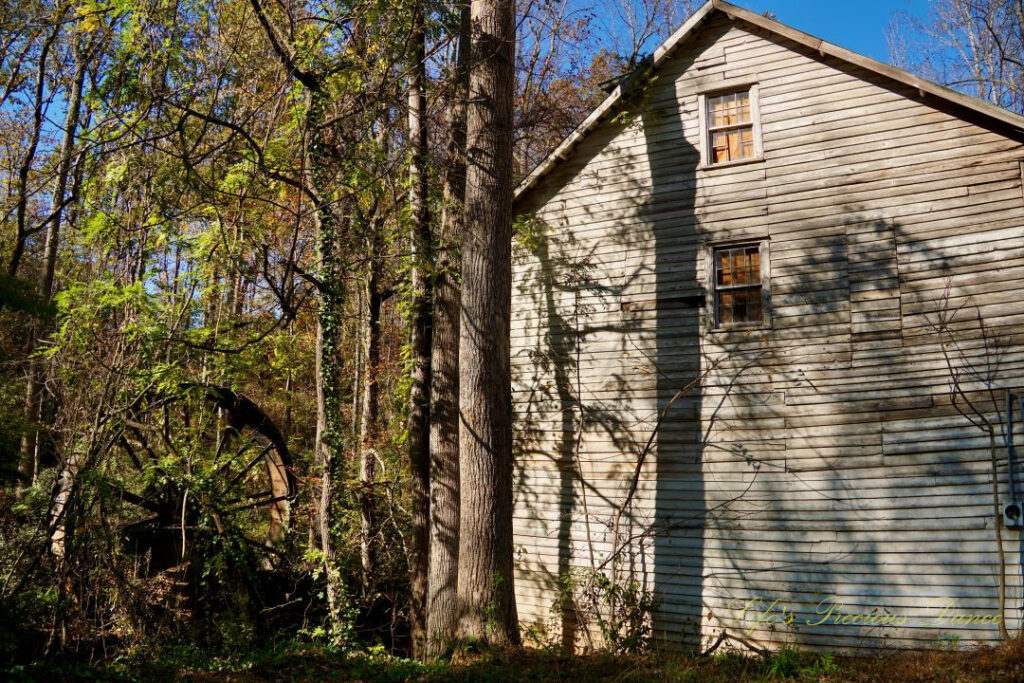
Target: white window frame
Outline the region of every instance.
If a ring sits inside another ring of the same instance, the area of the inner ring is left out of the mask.
[[[699,94],[698,101],[699,122],[701,134],[701,169],[727,167],[763,161],[763,151],[759,97],[759,85],[745,80],[744,82],[724,83],[714,89]],[[708,98],[745,91],[749,93],[750,109],[754,148],[754,156],[746,158],[714,163],[712,156],[712,131],[709,125],[708,106]]]
[[[762,236],[709,243],[706,248],[705,258],[706,262],[706,275],[708,286],[707,313],[711,331],[718,331],[766,329],[771,327],[771,283],[769,238]],[[761,320],[723,325],[719,319],[718,295],[719,291],[716,274],[716,254],[718,250],[758,245],[761,286],[761,304],[762,316]]]

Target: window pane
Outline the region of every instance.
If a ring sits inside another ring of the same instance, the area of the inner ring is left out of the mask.
[[[727,131],[712,132],[712,162],[716,163],[754,157],[755,153],[753,141],[753,133],[751,129],[738,129]]]
[[[753,129],[743,129],[739,131],[740,140],[739,145],[739,158],[747,158],[755,156],[754,146]]]
[[[717,285],[730,285],[734,284],[733,279],[732,270],[727,263],[724,265],[720,265],[717,270]]]
[[[719,295],[719,314],[718,321],[719,325],[728,325],[733,323],[732,307],[733,301],[733,292],[721,292]]]
[[[761,296],[761,292],[760,288],[757,288],[756,292],[752,291],[751,297],[748,301],[747,316],[746,321],[753,323],[761,322],[763,317],[762,313]]]
[[[733,250],[729,249],[721,249],[716,251],[716,269],[718,273],[717,282],[720,285],[729,285],[736,284],[732,260]]]
[[[715,132],[712,137],[712,159],[713,163],[728,161],[731,159],[729,152],[729,137],[730,133],[726,132]]]
[[[709,118],[713,127],[749,123],[751,119],[749,99],[749,92],[740,92],[716,96],[708,98]]]
[[[760,277],[759,248],[755,246],[745,248],[745,271],[743,281],[745,283],[759,283]]]
[[[733,318],[734,322],[746,322],[747,320],[746,310],[747,296],[747,290],[737,290],[734,292],[733,311]]]
[[[753,246],[730,248],[716,250],[716,281],[718,285],[730,285],[759,284],[760,276],[759,246]]]

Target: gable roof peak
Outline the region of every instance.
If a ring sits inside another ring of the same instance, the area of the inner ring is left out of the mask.
[[[521,181],[514,193],[514,200],[518,200],[567,157],[570,151],[614,111],[629,91],[641,80],[641,76],[658,69],[678,46],[697,31],[700,25],[713,13],[720,12],[732,19],[737,19],[812,49],[822,57],[829,56],[910,87],[916,89],[922,98],[929,95],[999,122],[1024,139],[1024,117],[974,97],[969,96],[892,66],[838,46],[769,18],[721,0],[707,0],[667,39],[656,49],[646,66],[621,78],[605,99],[543,160]]]

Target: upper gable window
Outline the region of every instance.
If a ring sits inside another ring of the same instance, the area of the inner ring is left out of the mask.
[[[744,88],[704,95],[703,99],[702,118],[704,123],[705,147],[704,163],[709,166],[725,164],[761,158],[756,86],[749,86]]]

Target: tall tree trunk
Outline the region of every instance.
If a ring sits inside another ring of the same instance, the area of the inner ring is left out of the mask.
[[[466,218],[462,248],[462,314],[460,324],[460,533],[457,599],[459,637],[501,645],[518,644],[519,640],[513,581],[511,396],[509,346],[511,277],[512,110],[515,29],[513,0],[473,0],[471,7],[471,52],[467,128]]]
[[[455,636],[459,530],[458,396],[459,320],[458,245],[462,234],[465,188],[466,103],[468,87],[469,31],[469,4],[464,2],[460,9],[460,23],[454,90],[449,106],[449,136],[443,183],[443,202],[434,285],[434,312],[430,414],[430,542],[427,610],[427,628],[426,659],[440,656]]]
[[[375,515],[376,503],[375,490],[377,426],[379,419],[380,319],[382,299],[380,291],[380,263],[376,257],[378,247],[375,240],[371,240],[369,273],[367,278],[365,298],[367,303],[362,334],[365,344],[363,355],[364,359],[363,402],[361,418],[360,462],[360,528],[360,556],[364,591],[368,594],[372,587],[375,562],[375,537],[377,532]]]
[[[408,428],[409,457],[412,475],[413,523],[410,565],[411,577],[411,611],[413,650],[417,655],[423,652],[426,632],[426,602],[429,542],[429,468],[430,464],[429,437],[430,422],[429,405],[431,374],[431,283],[429,273],[432,243],[427,204],[427,130],[425,84],[425,33],[423,7],[417,2],[413,22],[413,62],[411,66],[409,89],[410,196],[412,261],[412,301],[413,323],[411,345],[413,369]]]
[[[75,68],[65,114],[61,144],[59,150],[57,174],[51,198],[51,205],[45,236],[43,273],[39,286],[39,294],[42,300],[48,302],[52,300],[54,292],[54,282],[61,227],[66,206],[66,196],[74,158],[76,132],[79,124],[86,67],[83,55],[75,49]],[[29,426],[21,440],[20,472],[29,484],[34,482],[38,467],[38,433],[35,427],[41,420],[42,397],[45,369],[41,359],[31,358],[29,363],[24,406],[25,417]],[[39,323],[35,322],[30,325],[28,345],[33,348],[40,333]]]

